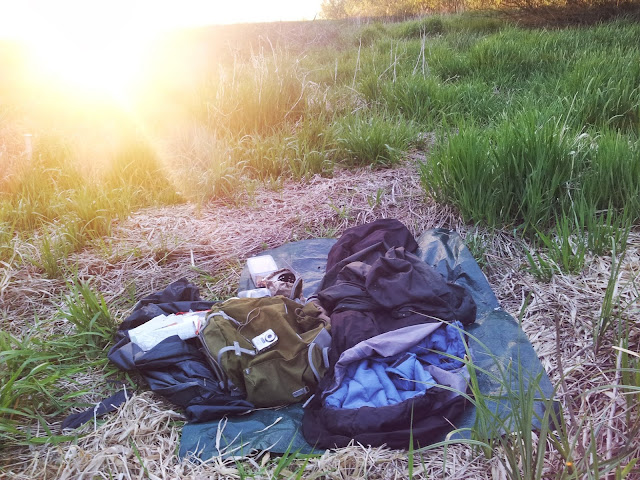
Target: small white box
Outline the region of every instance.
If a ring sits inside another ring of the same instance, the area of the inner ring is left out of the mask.
[[[270,274],[278,270],[276,263],[271,255],[264,255],[253,257],[247,259],[247,265],[253,282],[256,287],[264,287],[263,279]]]

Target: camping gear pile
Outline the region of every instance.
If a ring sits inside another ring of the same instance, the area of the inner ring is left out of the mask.
[[[452,429],[457,417],[468,419],[466,358],[469,352],[464,330],[476,321],[476,271],[469,275],[459,269],[448,272],[416,255],[419,245],[406,227],[397,220],[383,219],[347,230],[322,258],[323,242],[314,262],[326,261],[321,272],[308,270],[301,276],[280,262],[287,271],[263,272],[240,285],[251,291],[260,286],[265,290],[220,302],[201,301],[197,288],[183,279],[169,285],[166,289],[141,300],[121,326],[108,357],[122,369],[139,371],[153,390],[183,408],[191,426],[225,417],[233,424],[236,415],[260,408],[295,404],[288,418],[299,418],[298,405],[304,405],[301,429],[308,444],[322,448],[345,446],[354,440],[366,445],[408,448],[411,438],[421,446],[440,440],[443,434]],[[157,317],[181,314],[189,315],[194,336],[173,335],[146,349],[135,343],[130,332]],[[313,241],[306,243],[301,255],[314,256]],[[486,310],[491,317],[497,308],[491,301]],[[522,332],[506,328],[514,338]]]

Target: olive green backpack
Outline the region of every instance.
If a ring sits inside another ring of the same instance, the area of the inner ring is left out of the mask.
[[[320,311],[311,303],[303,305],[282,296],[257,298],[234,298],[215,306],[207,316],[206,323],[199,335],[209,362],[221,383],[228,392],[243,395],[257,407],[269,407],[294,403],[308,398],[328,368],[328,350],[331,339]]]

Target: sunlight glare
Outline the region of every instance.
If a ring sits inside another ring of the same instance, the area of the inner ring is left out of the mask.
[[[213,2],[209,0],[184,0],[180,3],[167,0],[55,0],[24,0],[7,4],[0,19],[0,37],[7,36],[19,39],[27,45],[32,53],[34,75],[79,94],[88,94],[98,97],[124,99],[131,95],[132,88],[141,76],[147,47],[158,35],[174,29],[238,22],[290,20],[315,17],[322,0],[280,0],[270,3],[259,0],[240,0],[236,2]]]
[[[122,101],[126,100],[139,77],[145,48],[150,37],[142,35],[113,37],[99,32],[86,32],[70,31],[54,38],[42,36],[29,39],[29,45],[33,58],[35,71],[40,73],[47,80],[82,94],[111,97]]]

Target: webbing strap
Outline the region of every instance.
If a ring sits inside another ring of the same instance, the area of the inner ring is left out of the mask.
[[[303,403],[302,407],[303,409],[306,408],[313,399],[315,396],[315,394],[313,394]]]
[[[313,342],[309,344],[308,351],[308,362],[312,371],[317,382],[320,382],[321,379],[319,373],[314,364],[313,359],[313,348],[317,345]]]
[[[301,295],[302,291],[302,278],[298,277],[295,281],[291,288],[290,299],[294,300],[298,299]]]
[[[221,359],[223,354],[227,352],[233,351],[237,356],[241,356],[242,352],[249,355],[254,356],[257,354],[252,350],[246,349],[241,347],[237,341],[234,341],[234,345],[225,347],[219,350],[217,357],[218,364],[222,367]],[[224,387],[226,390],[230,390],[230,382],[229,378],[225,374]]]
[[[325,368],[329,368],[329,360],[328,353],[331,343],[331,337],[327,330],[323,328],[320,331],[309,345],[308,352],[308,362],[316,380],[320,382],[321,378],[317,369],[313,362],[313,348],[316,346],[320,348],[322,356],[322,360]]]
[[[219,350],[217,357],[218,362],[221,366],[221,359],[223,354],[227,352],[234,351],[237,356],[241,356],[242,353],[249,354],[247,355],[255,356],[256,352],[252,350],[246,349],[241,347],[237,341],[234,341],[233,346],[228,346],[223,348]]]
[[[313,342],[317,344],[318,346],[322,348],[329,347],[331,346],[331,336],[328,331],[324,328],[323,328],[314,339]]]

